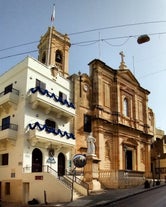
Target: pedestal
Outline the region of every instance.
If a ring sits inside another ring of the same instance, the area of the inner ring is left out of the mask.
[[[87,154],[86,157],[87,161],[85,166],[84,167],[84,176],[85,182],[89,184],[89,190],[94,191],[101,190],[101,185],[99,181],[98,182],[99,175],[98,164],[100,161],[96,156],[96,155]]]

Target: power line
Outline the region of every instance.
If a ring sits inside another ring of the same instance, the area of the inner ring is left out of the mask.
[[[139,77],[140,79],[148,77],[152,75],[159,74],[157,73],[165,72],[166,70],[166,69],[162,69],[162,70],[157,71],[146,74],[143,76]]]
[[[112,29],[124,27],[128,27],[141,25],[152,24],[162,23],[166,23],[166,21],[165,20],[162,20],[158,21],[153,21],[147,22],[143,22],[128,24],[118,25],[106,27],[96,28],[82,31],[70,33],[68,34],[69,36],[81,34],[88,33],[96,31],[106,30],[108,29]],[[0,49],[0,52],[3,51],[10,49],[13,49],[14,48],[23,46],[36,43],[40,41],[32,41],[34,42],[29,42],[13,46],[6,48]],[[162,34],[164,33],[160,33],[158,34]]]
[[[94,42],[94,44],[99,41],[103,41],[107,42],[105,41],[110,40],[125,39],[128,39],[124,42],[126,43],[129,39],[130,38],[135,38],[139,37],[140,34],[136,34],[136,35],[119,36],[117,37],[103,38],[99,40],[99,39],[92,40],[88,40],[74,43],[70,44],[75,46],[76,45],[82,46],[80,45],[82,44],[86,44],[91,43],[93,44]],[[152,33],[148,34],[149,36],[156,35],[161,35],[166,34],[166,32],[160,32],[156,33]],[[109,42],[110,46],[114,46],[116,45],[111,45]],[[117,46],[119,46],[118,44]]]
[[[166,23],[166,22],[165,20],[161,21],[163,20],[159,21],[142,22],[136,23],[126,24],[113,26],[98,28],[91,29],[77,32],[75,32],[68,34],[69,36],[74,35],[76,35],[86,33],[93,32],[95,31],[104,30],[118,28],[125,27],[136,26],[140,25],[153,24],[162,23]]]
[[[40,41],[32,41],[34,42],[29,42],[21,44],[20,44],[6,48],[0,49],[0,51],[5,51],[6,50],[15,48],[27,45],[33,44],[38,42]]]
[[[109,43],[107,40],[103,40],[105,43],[111,46],[122,46],[127,43],[130,38],[129,36],[128,39],[126,39],[123,43],[119,44],[115,44],[117,45]]]
[[[0,59],[6,59],[12,57],[23,55],[29,53],[39,52],[37,51],[39,50],[31,50],[33,51],[29,51],[15,54],[2,57],[0,57]]]
[[[122,36],[114,37],[106,38],[98,39],[83,41],[78,42],[70,44],[72,45],[70,46],[88,46],[94,44],[95,44],[100,41],[104,41],[106,43],[111,46],[121,46],[128,42],[129,39],[131,38],[135,38],[139,36],[138,34],[136,35]],[[29,53],[36,52],[39,50],[31,50],[33,51],[29,51],[16,54],[6,56],[2,57],[0,57],[0,59],[4,59],[16,56],[23,55]],[[108,40],[116,40],[118,39],[126,39],[125,42],[119,45],[114,45],[108,42]],[[166,32],[161,32],[157,33],[152,33],[148,34],[149,36],[156,35],[161,35],[166,34]],[[30,44],[37,42],[38,41],[33,41],[35,42],[21,44],[21,45],[25,45]]]
[[[129,39],[133,37],[134,38],[138,37],[139,36],[138,34],[136,35],[121,36],[115,37],[105,38],[92,40],[82,41],[70,44],[72,45],[70,46],[88,46],[94,44],[95,44],[100,41],[104,41],[106,43],[111,46],[121,46],[128,42]],[[39,50],[31,50],[33,51],[29,51],[16,54],[6,56],[2,57],[0,57],[0,59],[4,59],[12,57],[21,55],[34,52],[36,52]],[[0,51],[2,51],[13,48],[27,45],[32,44],[39,42],[40,41],[35,41],[31,42],[25,43],[10,47],[2,49]],[[114,45],[108,42],[107,40],[116,40],[118,39],[126,39],[124,43],[118,45]],[[155,33],[152,33],[148,34],[149,36],[156,35],[162,35],[166,34],[166,32],[159,32]],[[138,24],[142,24],[144,23],[140,23]],[[164,22],[166,22],[165,20]]]

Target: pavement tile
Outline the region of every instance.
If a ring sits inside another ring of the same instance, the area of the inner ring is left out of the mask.
[[[77,207],[87,206],[87,203],[88,205],[91,201],[92,203],[92,200],[76,200],[66,205],[68,207],[76,207],[79,206]]]

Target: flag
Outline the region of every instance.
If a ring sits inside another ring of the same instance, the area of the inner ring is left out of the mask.
[[[53,6],[53,9],[51,17],[51,22],[54,22],[55,16],[55,3]]]

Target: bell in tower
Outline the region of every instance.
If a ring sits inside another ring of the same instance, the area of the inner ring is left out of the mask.
[[[70,45],[70,40],[66,33],[65,35],[64,35],[60,33],[55,30],[55,27],[49,27],[47,31],[41,38],[38,46],[39,52],[38,60],[45,64],[50,68],[54,69],[63,76],[66,77],[70,76],[69,75],[68,73],[69,51]]]
[[[62,54],[60,50],[57,50],[55,56],[55,62],[61,64],[62,64]]]

